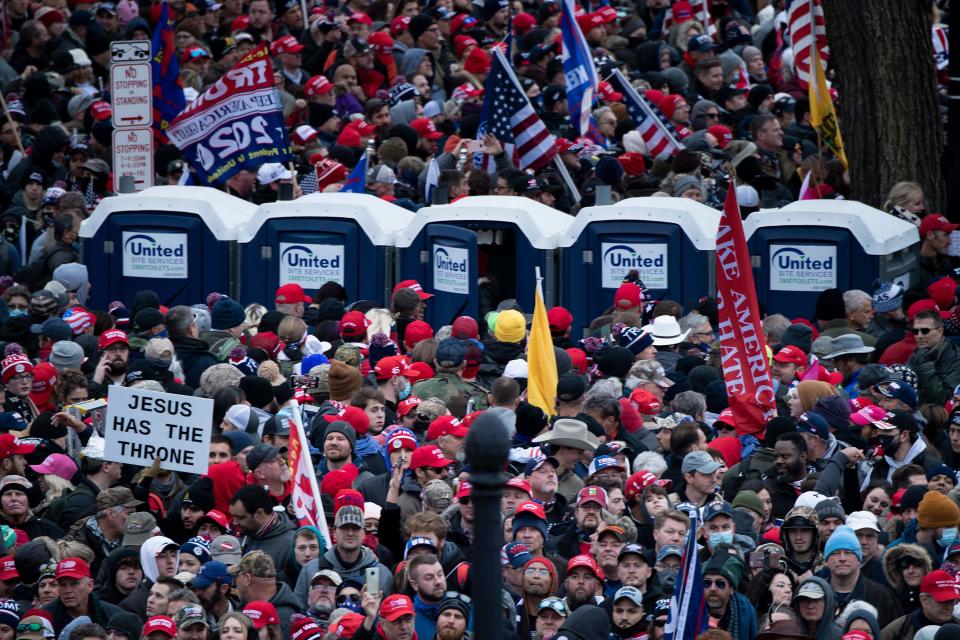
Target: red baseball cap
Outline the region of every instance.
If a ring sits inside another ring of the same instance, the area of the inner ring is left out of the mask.
[[[532,489],[528,481],[527,481],[521,477],[513,477],[508,480],[505,487],[509,487],[523,491],[530,495],[532,494]]]
[[[456,493],[455,497],[458,501],[462,498],[470,496],[472,491],[472,484],[464,480],[460,484]]]
[[[319,625],[315,619],[305,616],[290,624],[290,640],[307,640],[316,639],[318,640],[324,636],[325,632],[324,628]]]
[[[551,332],[564,332],[570,328],[574,317],[565,307],[557,306],[550,309],[547,313],[548,324]]]
[[[360,338],[364,336],[368,327],[370,326],[371,322],[364,314],[359,311],[354,310],[346,313],[341,319],[340,323],[341,327],[341,336],[345,338]]]
[[[585,554],[581,554],[573,557],[568,561],[566,572],[568,576],[574,568],[583,567],[590,569],[599,580],[604,580],[604,574],[592,556]]]
[[[387,439],[386,446],[388,454],[392,451],[402,449],[413,451],[417,450],[417,443],[415,437],[405,430],[398,430],[390,435]]]
[[[369,429],[369,417],[363,409],[353,406],[346,406],[339,414],[323,415],[324,419],[329,423],[337,421],[344,421],[349,423],[354,430],[357,436],[365,435]]]
[[[707,131],[717,139],[718,147],[724,150],[733,139],[732,129],[724,125],[714,125],[707,128]]]
[[[275,56],[286,53],[299,53],[305,48],[293,35],[285,35],[274,41],[270,46],[271,54]]]
[[[350,505],[355,506],[363,510],[364,508],[364,498],[362,493],[355,489],[346,488],[348,489],[341,489],[334,495],[334,515],[341,507]]]
[[[615,91],[611,83],[604,81],[600,81],[598,87],[598,92],[601,98],[608,101],[621,101],[623,98],[623,93]]]
[[[408,596],[400,594],[393,594],[384,599],[380,607],[380,617],[392,622],[405,615],[414,615],[414,609],[412,601]]]
[[[120,343],[129,344],[127,334],[121,330],[115,329],[110,329],[101,334],[98,341],[98,349],[105,349],[116,343]]]
[[[643,295],[641,289],[637,284],[630,282],[624,282],[618,288],[614,298],[614,306],[620,309],[629,309],[640,306],[643,301]]]
[[[591,12],[576,17],[576,20],[583,34],[585,35],[595,28],[603,25],[605,22],[604,18],[597,12]]]
[[[929,214],[922,219],[919,230],[921,241],[929,232],[939,230],[947,232],[951,232],[960,228],[960,225],[951,223],[946,217],[941,214]]]
[[[773,360],[783,363],[792,363],[798,366],[802,366],[807,364],[807,356],[799,347],[792,345],[786,345],[773,357]]]
[[[191,46],[184,51],[181,62],[185,63],[192,59],[203,58],[211,59],[211,55],[207,49],[201,46]]]
[[[14,562],[14,557],[11,555],[0,558],[0,580],[6,581],[9,580],[15,580],[19,578],[19,575]]]
[[[691,4],[685,0],[681,0],[675,3],[672,8],[673,19],[676,24],[680,24],[693,19],[693,10]]]
[[[112,110],[110,104],[104,101],[95,101],[89,108],[91,114],[96,121],[102,121],[109,120],[112,116]]]
[[[198,523],[206,519],[211,521],[225,531],[229,530],[229,521],[225,514],[218,510],[213,509],[209,511],[198,519]]]
[[[405,31],[409,30],[411,20],[411,16],[399,16],[394,18],[390,24],[390,32],[394,37]]]
[[[479,338],[479,327],[477,322],[474,318],[467,316],[459,316],[453,321],[451,332],[452,337],[463,340]]]
[[[638,388],[633,391],[630,396],[630,400],[634,405],[639,413],[643,415],[651,416],[659,414],[662,408],[662,404],[658,398],[648,391]]]
[[[728,425],[735,426],[735,420],[733,412],[731,408],[727,407],[721,411],[716,420],[724,423]]]
[[[397,404],[397,417],[403,417],[407,415],[412,411],[414,411],[421,402],[420,398],[415,396],[411,396]]]
[[[453,17],[450,22],[450,30],[451,34],[457,34],[461,29],[473,27],[478,22],[476,18],[466,13],[459,13]]]
[[[25,455],[33,452],[37,446],[33,444],[21,443],[16,437],[9,433],[0,434],[0,459],[6,459],[13,455]]]
[[[289,283],[283,285],[278,288],[275,294],[275,303],[282,304],[296,304],[300,302],[307,304],[312,303],[312,298],[306,295],[303,288],[299,284],[293,283]]]
[[[78,579],[91,577],[89,565],[83,559],[76,557],[67,557],[57,563],[55,571],[55,579],[66,578],[71,578]]]
[[[48,362],[42,362],[33,368],[34,378],[29,396],[32,401],[39,407],[43,407],[47,405],[58,381],[58,377],[56,367]]]
[[[460,438],[466,438],[468,430],[455,416],[445,415],[439,417],[432,421],[428,429],[426,438],[430,441],[434,441],[443,436],[452,436]]]
[[[259,600],[250,602],[243,608],[242,613],[249,617],[253,624],[254,628],[258,630],[268,625],[279,625],[280,621],[278,613],[274,605],[269,602]]]
[[[348,24],[352,22],[356,22],[370,26],[374,23],[373,22],[369,15],[359,12],[352,12],[347,20]]]
[[[617,13],[615,9],[608,5],[600,8],[596,11],[597,14],[604,24],[614,22],[617,20]]]
[[[146,637],[155,632],[161,632],[174,638],[177,634],[177,628],[175,622],[171,617],[163,615],[158,615],[148,618],[143,627],[141,636]]]
[[[417,118],[410,123],[410,125],[419,135],[428,140],[436,140],[442,137],[442,133],[438,131],[433,121],[428,118]]]
[[[593,502],[605,508],[607,504],[607,498],[606,491],[601,487],[591,485],[583,488],[578,492],[576,503],[578,506],[589,502]]]
[[[416,343],[433,337],[434,333],[432,327],[424,321],[420,320],[415,320],[407,325],[404,335],[404,342],[412,348]]]
[[[309,97],[326,94],[334,89],[334,85],[323,75],[317,75],[310,78],[304,86],[305,94]]]
[[[546,522],[547,518],[543,506],[538,503],[532,501],[529,501],[518,504],[513,515],[517,516],[526,513]]]
[[[375,376],[377,380],[387,380],[395,376],[404,376],[410,378],[417,376],[417,372],[409,368],[408,360],[403,356],[387,356],[379,360],[374,368]]]
[[[434,445],[427,445],[417,448],[412,454],[409,468],[413,470],[424,467],[439,468],[443,468],[455,463],[455,461],[447,459],[439,448]]]
[[[410,364],[410,370],[416,373],[416,377],[409,378],[414,384],[419,381],[429,379],[434,377],[434,372],[432,367],[428,364],[424,362],[415,362]]]
[[[624,489],[624,495],[627,500],[633,499],[640,495],[646,487],[655,484],[668,489],[672,486],[671,480],[662,480],[658,478],[652,473],[646,470],[641,470],[631,475],[627,480]]]
[[[417,292],[421,300],[426,300],[435,296],[433,294],[425,292],[419,282],[415,280],[404,280],[396,284],[393,290],[394,295],[399,289],[406,288],[410,288]]]
[[[930,572],[922,579],[920,587],[920,592],[929,594],[934,600],[941,603],[960,599],[960,585],[955,578],[945,571],[939,569]]]

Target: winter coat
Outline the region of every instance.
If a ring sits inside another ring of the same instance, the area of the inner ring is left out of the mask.
[[[960,349],[952,342],[945,339],[940,345],[932,350],[915,350],[909,361],[909,365],[917,374],[919,387],[917,391],[919,404],[931,403],[941,405],[952,397],[954,388],[960,383]]]
[[[355,579],[365,583],[365,574],[366,568],[379,568],[380,588],[381,593],[389,593],[391,576],[390,570],[380,562],[372,550],[364,546],[360,549],[361,555],[357,562],[348,568],[343,565],[335,547],[330,549],[322,556],[308,562],[300,572],[294,592],[297,597],[305,602],[308,594],[310,579],[319,571],[325,569],[331,569],[338,573],[343,580]]]
[[[835,623],[832,615],[825,615],[820,621],[819,626],[815,629],[807,628],[807,633],[815,638],[815,640],[839,640],[841,633],[841,629]],[[802,581],[798,586],[798,590],[803,584],[811,582],[818,584],[826,595],[825,602],[825,612],[832,612],[836,610],[836,595],[833,589],[827,581],[816,576],[812,576]]]
[[[272,557],[276,567],[285,567],[293,555],[295,528],[284,514],[274,512],[276,516],[276,521],[262,536],[246,535],[240,540],[244,555],[254,550],[261,550],[267,555]]]
[[[523,357],[523,343],[507,343],[494,340],[486,342],[478,372],[477,381],[482,387],[491,388],[494,381],[502,375],[507,362]]]
[[[119,605],[129,594],[124,594],[118,590],[115,579],[118,566],[121,560],[129,558],[135,558],[139,564],[139,553],[136,549],[129,547],[121,547],[111,552],[101,564],[99,571],[96,575],[96,588],[100,599],[107,603]]]
[[[610,618],[604,610],[599,607],[585,604],[577,608],[567,619],[558,631],[556,638],[567,638],[571,640],[608,640],[611,627]],[[751,640],[756,634],[756,626],[754,622],[754,633],[750,636]]]
[[[282,582],[277,582],[277,593],[269,602],[274,605],[278,613],[281,622],[282,638],[290,638],[290,624],[293,614],[299,614],[306,610],[306,598],[298,598],[286,583]]]
[[[897,569],[899,562],[906,557],[916,558],[922,565],[923,576],[932,571],[933,561],[925,547],[912,543],[901,543],[887,550],[882,557],[884,574],[889,585],[897,597],[904,611],[911,611],[919,607],[919,587],[910,588],[904,583],[901,572]]]
[[[199,338],[183,337],[171,338],[174,348],[176,358],[181,362],[186,384],[195,389],[200,388],[200,378],[205,370],[219,363],[217,359],[209,352],[207,344]]]
[[[118,606],[104,602],[94,593],[89,593],[88,614],[92,623],[105,627],[110,618],[114,615],[123,612]],[[41,608],[51,614],[54,629],[55,633],[59,635],[63,628],[73,620],[73,619],[59,598]]]

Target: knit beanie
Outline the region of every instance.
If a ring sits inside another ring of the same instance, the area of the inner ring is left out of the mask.
[[[765,510],[762,502],[759,496],[756,492],[749,490],[745,490],[739,492],[732,503],[732,507],[743,507],[763,517],[765,516]]]
[[[816,320],[827,321],[846,318],[845,306],[843,301],[842,292],[836,288],[831,288],[823,291],[818,297],[816,302],[815,311]]]
[[[646,349],[653,345],[653,335],[636,327],[627,327],[620,332],[618,339],[620,346],[627,348],[635,355],[637,355]]]
[[[813,335],[812,330],[809,326],[799,323],[795,323],[787,327],[782,336],[780,344],[781,348],[788,346],[795,346],[809,355],[812,348]]]
[[[734,555],[725,556],[721,555],[714,555],[703,565],[703,574],[705,575],[709,573],[720,574],[729,580],[736,590],[745,572],[745,568],[742,562]]]
[[[828,539],[825,546],[824,553],[824,559],[828,558],[833,553],[840,550],[847,550],[857,555],[858,561],[862,561],[862,551],[860,543],[854,531],[849,526],[843,525],[835,529]]]
[[[337,420],[329,424],[324,431],[324,441],[330,433],[340,433],[349,440],[352,451],[356,451],[356,435],[354,429],[348,422],[341,420]]]
[[[832,499],[825,499],[816,504],[815,511],[821,523],[827,518],[834,517],[839,518],[842,522],[846,522],[846,514],[840,503]]]
[[[520,312],[513,310],[506,310],[500,312],[497,318],[494,333],[496,339],[501,342],[508,343],[519,343],[526,337],[526,324],[524,316]]]
[[[917,518],[919,525],[923,528],[927,529],[956,527],[960,521],[960,508],[948,497],[936,491],[928,491],[918,505]]]
[[[237,302],[228,298],[221,298],[214,306],[211,315],[211,327],[215,330],[225,330],[240,326],[245,322],[245,315],[243,307]]]
[[[872,299],[872,306],[875,312],[880,313],[884,313],[894,311],[901,307],[903,300],[904,289],[900,284],[891,282],[886,282],[879,285],[873,294]]]
[[[377,154],[381,161],[397,164],[405,157],[410,154],[406,144],[400,137],[392,137],[384,141],[378,149]]]
[[[518,530],[524,527],[532,527],[538,530],[546,541],[548,535],[547,526],[547,522],[528,512],[522,512],[514,517],[512,528],[515,541]]]
[[[606,346],[595,354],[593,359],[598,368],[604,375],[623,379],[629,373],[630,369],[634,362],[634,355],[628,349],[618,346]]]
[[[729,406],[729,400],[727,395],[725,382],[720,378],[709,383],[706,387],[704,393],[706,401],[707,411],[718,414]]]
[[[830,427],[834,429],[844,429],[849,426],[850,407],[849,402],[841,396],[826,396],[818,399],[814,405],[813,411],[825,419]]]
[[[688,377],[692,390],[702,394],[710,383],[719,379],[719,375],[714,367],[706,365],[699,365],[689,372]]]
[[[328,380],[330,399],[341,401],[348,401],[352,394],[361,388],[363,381],[363,377],[360,371],[356,368],[337,360],[332,360],[330,366],[328,376]]]
[[[702,194],[704,190],[700,181],[694,176],[688,174],[678,175],[675,180],[672,194],[675,197],[680,197],[686,191],[692,188],[698,188]]]

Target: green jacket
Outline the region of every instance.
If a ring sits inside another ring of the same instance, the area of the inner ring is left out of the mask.
[[[453,374],[440,372],[433,378],[417,382],[412,389],[412,395],[422,399],[435,397],[443,401],[445,405],[449,405],[452,400],[462,397],[468,400],[473,399],[473,410],[484,410],[488,408],[487,399],[487,391],[475,383],[470,383],[465,381],[457,375]]]

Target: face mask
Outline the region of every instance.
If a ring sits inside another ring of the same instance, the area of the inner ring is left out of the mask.
[[[712,532],[709,536],[709,541],[711,549],[716,549],[722,544],[732,545],[733,541],[733,532]]]
[[[896,436],[877,436],[870,439],[870,444],[875,447],[878,446],[882,447],[885,452],[891,452],[895,449],[894,442]]]
[[[947,548],[951,546],[957,538],[958,532],[957,527],[944,528],[937,542],[941,548]]]
[[[407,399],[410,395],[412,390],[412,386],[409,380],[404,380],[405,385],[404,388],[398,391],[398,396],[401,401]]]
[[[543,95],[541,94],[530,99],[531,103],[535,110],[540,111],[543,107]]]
[[[165,328],[164,330],[158,333],[153,335],[152,337],[157,338],[167,338],[168,336],[168,332]]]
[[[26,316],[27,314],[27,310],[21,309],[17,309],[9,312],[9,317],[17,317]]]

